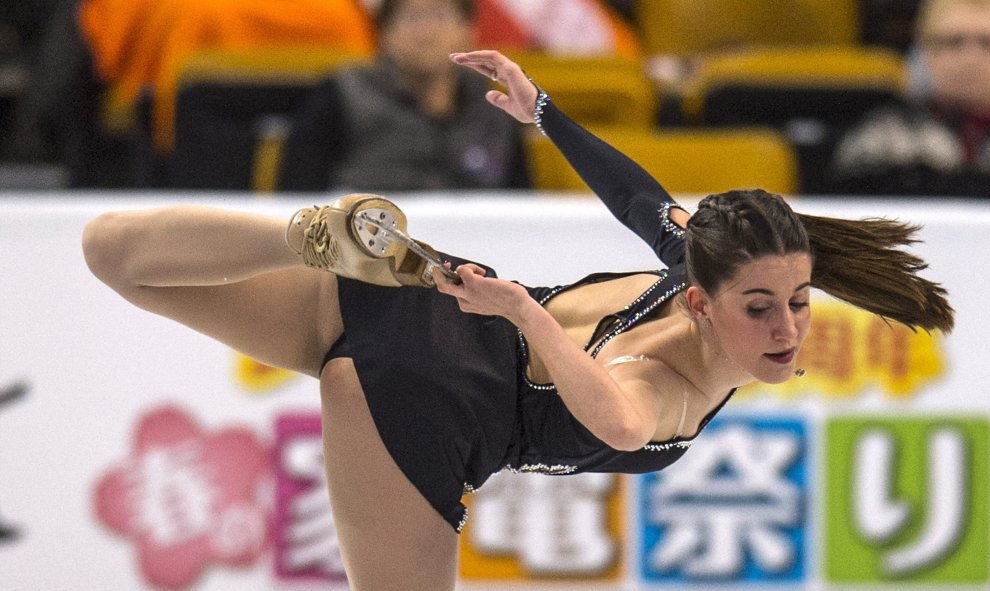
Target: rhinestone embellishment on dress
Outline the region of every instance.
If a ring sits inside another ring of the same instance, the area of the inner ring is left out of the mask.
[[[647,451],[652,451],[656,452],[663,451],[674,448],[679,448],[686,449],[690,447],[692,442],[688,439],[687,441],[665,442],[666,443],[649,444],[645,445],[643,449]]]
[[[505,469],[513,473],[535,473],[551,475],[563,475],[572,473],[577,471],[578,467],[573,465],[567,465],[559,464],[549,465],[540,463],[534,464],[524,464],[518,467],[506,466]]]
[[[468,509],[464,507],[464,513],[457,526],[455,531],[459,534],[467,522],[468,516]]]

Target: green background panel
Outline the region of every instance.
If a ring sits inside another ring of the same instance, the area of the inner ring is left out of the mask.
[[[858,417],[831,420],[827,423],[824,453],[826,464],[826,478],[824,499],[824,572],[827,580],[834,582],[978,583],[987,581],[990,569],[988,495],[988,457],[990,453],[990,427],[987,420],[950,417],[909,418]],[[967,479],[965,528],[956,547],[943,561],[913,573],[893,575],[882,572],[882,558],[885,553],[910,544],[921,535],[927,516],[927,442],[930,435],[941,428],[951,428],[961,433],[966,443]],[[880,430],[889,433],[895,440],[893,499],[907,501],[910,508],[910,517],[906,526],[890,539],[879,543],[865,539],[855,528],[851,480],[856,443],[867,431]]]

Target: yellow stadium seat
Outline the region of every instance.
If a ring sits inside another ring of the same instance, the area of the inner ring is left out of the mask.
[[[796,162],[792,150],[782,135],[771,129],[756,128],[736,129],[684,129],[663,132],[642,129],[613,127],[594,129],[596,134],[638,163],[672,193],[710,194],[736,188],[761,188],[781,194],[794,194],[798,187]],[[527,158],[535,188],[542,190],[585,191],[589,189],[552,143],[546,137],[534,136],[527,141]]]
[[[575,120],[586,125],[611,125],[654,126],[659,101],[657,87],[646,75],[642,61],[638,59],[618,56],[570,57],[555,56],[534,52],[518,52],[508,54],[515,61],[520,64],[526,73],[549,94],[556,103]]]
[[[683,85],[681,100],[682,117],[688,122],[709,126],[772,126],[786,134],[798,157],[800,192],[807,194],[829,192],[829,162],[835,144],[844,132],[870,112],[880,107],[905,101],[907,80],[906,69],[901,57],[890,50],[834,46],[826,48],[766,48],[705,58],[691,79]]]
[[[823,48],[773,48],[713,56],[701,60],[697,70],[683,87],[682,108],[689,119],[701,119],[705,101],[715,92],[730,87],[742,88],[834,90],[847,91],[877,90],[896,95],[904,94],[907,82],[907,75],[903,59],[893,51],[879,48],[836,47]]]
[[[640,24],[644,50],[649,54],[666,54],[685,55],[751,47],[774,46],[855,45],[859,38],[859,9],[857,0],[637,0],[637,20]]]
[[[183,63],[179,76],[179,86],[211,81],[216,82],[293,81],[300,83],[312,82],[343,66],[367,61],[369,57],[349,50],[320,47],[307,47],[275,46],[259,48],[212,50],[204,50],[191,55]]]

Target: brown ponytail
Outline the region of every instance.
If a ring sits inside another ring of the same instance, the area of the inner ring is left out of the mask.
[[[741,266],[762,256],[805,252],[813,256],[812,285],[855,306],[916,329],[952,331],[954,311],[948,302],[944,287],[917,275],[928,266],[921,258],[901,248],[917,242],[914,236],[918,226],[887,219],[848,220],[796,214],[781,196],[757,189],[732,191],[705,197],[689,220],[686,230],[686,260],[689,282],[716,294],[724,282],[735,276]]]
[[[807,233],[814,260],[812,275],[813,286],[862,309],[909,326],[929,331],[937,329],[948,334],[954,327],[954,311],[947,299],[947,291],[940,285],[921,277],[917,274],[928,267],[927,263],[918,256],[900,248],[917,242],[914,235],[920,227],[894,220],[874,218],[861,220],[848,220],[797,214]]]

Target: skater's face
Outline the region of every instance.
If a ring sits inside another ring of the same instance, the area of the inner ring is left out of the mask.
[[[767,383],[781,383],[793,375],[797,354],[810,328],[810,284],[812,264],[811,257],[805,253],[763,256],[743,265],[731,279],[727,280],[714,296],[705,299],[702,330],[708,330],[719,353],[752,378]]]

